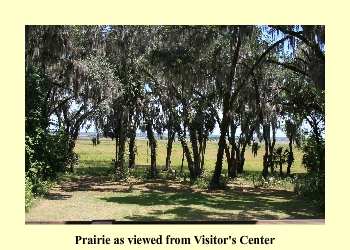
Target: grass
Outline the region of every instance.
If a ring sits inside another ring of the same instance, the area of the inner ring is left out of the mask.
[[[324,214],[320,213],[310,204],[298,198],[293,192],[294,184],[294,178],[268,178],[268,183],[256,188],[254,184],[261,182],[262,157],[263,151],[259,151],[257,157],[253,157],[249,147],[246,153],[245,172],[236,179],[228,181],[228,188],[223,190],[209,190],[201,186],[199,182],[191,185],[182,178],[168,178],[167,173],[163,173],[158,179],[152,179],[138,178],[137,171],[141,174],[149,169],[150,158],[147,154],[147,140],[138,140],[135,173],[126,181],[114,181],[105,174],[111,163],[115,153],[115,142],[110,140],[102,140],[98,147],[93,147],[91,140],[77,140],[76,151],[79,155],[80,166],[75,168],[75,173],[68,173],[60,176],[60,184],[54,187],[49,194],[37,200],[26,216],[26,221],[61,220],[92,220],[111,219],[119,221],[148,221],[171,220],[179,221],[194,220],[204,221],[213,220],[250,220],[263,219],[267,220],[284,219],[324,218]],[[204,178],[210,178],[215,165],[217,142],[208,142],[205,165],[206,173]],[[180,143],[176,142],[173,147],[171,165],[179,170],[182,162],[182,149]],[[296,160],[292,168],[292,173],[300,176],[307,173],[301,164],[302,153],[296,150],[294,153]],[[162,169],[165,165],[165,155],[166,141],[158,141],[157,168]],[[184,160],[184,170],[188,172],[186,160]]]
[[[93,147],[91,140],[78,140],[76,146],[75,151],[79,156],[80,168],[88,169],[90,166],[90,171],[93,171],[97,172],[104,169],[109,168],[112,161],[115,157],[115,141],[109,140],[101,140],[101,143],[97,147]],[[262,146],[254,158],[250,147],[248,147],[245,155],[246,159],[244,168],[246,172],[260,176],[262,169],[262,159],[264,152]],[[140,167],[150,166],[150,160],[149,149],[147,154],[147,139],[140,139],[136,141],[137,152],[136,159],[136,165]],[[218,146],[216,141],[208,141],[205,156],[205,169],[209,171],[213,171],[215,167],[216,157]],[[171,162],[171,166],[179,171],[182,164],[182,145],[178,142],[173,143]],[[167,142],[159,140],[157,143],[157,166],[159,170],[165,167],[166,149]],[[294,153],[295,161],[292,167],[292,173],[297,174],[305,174],[306,170],[301,163],[302,155],[302,151],[294,148]],[[227,164],[225,160],[223,163],[223,174],[227,173]],[[186,158],[184,161],[184,171],[188,171]],[[287,145],[284,144],[280,145],[276,145],[276,147],[281,146],[287,147]],[[283,168],[287,168],[285,164]]]
[[[273,189],[257,189],[249,187],[241,187],[232,185],[229,190],[209,190],[183,185],[178,181],[162,180],[164,179],[150,180],[132,179],[128,182],[114,182],[98,177],[85,177],[77,181],[67,182],[54,188],[50,194],[40,199],[26,216],[26,221],[59,220],[92,220],[111,219],[119,221],[160,221],[164,220],[177,221],[197,220],[201,221],[240,220],[253,220],[262,219],[269,220],[282,219],[325,218],[321,215],[314,208],[295,196],[292,191]]]

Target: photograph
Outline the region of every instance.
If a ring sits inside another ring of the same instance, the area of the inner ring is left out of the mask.
[[[326,25],[294,25],[25,25],[25,224],[123,224],[134,223],[157,224],[238,224],[265,224],[271,223],[294,224],[325,224],[325,47]]]

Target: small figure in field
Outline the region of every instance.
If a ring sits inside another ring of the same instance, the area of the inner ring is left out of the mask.
[[[97,141],[96,137],[94,137],[90,140],[92,140],[93,146],[97,146]]]

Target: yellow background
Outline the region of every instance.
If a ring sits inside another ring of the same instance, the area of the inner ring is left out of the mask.
[[[142,237],[154,237],[170,235],[174,237],[189,237],[193,240],[193,235],[215,235],[219,237],[233,236],[238,238],[243,235],[254,237],[276,237],[274,245],[218,245],[213,247],[224,249],[267,249],[314,249],[335,248],[344,249],[349,238],[346,233],[349,214],[347,195],[349,172],[349,160],[344,157],[347,153],[347,106],[349,87],[348,78],[348,31],[345,25],[349,18],[348,8],[337,1],[322,2],[318,1],[239,1],[182,1],[67,1],[58,1],[6,1],[1,4],[1,37],[0,42],[1,56],[1,95],[0,102],[1,118],[0,126],[1,139],[0,184],[1,190],[0,245],[2,249],[92,249],[133,249],[137,247],[157,249],[180,247],[184,249],[208,249],[213,246],[196,245],[194,241],[191,245],[162,245],[156,246],[138,245],[75,245],[75,236],[91,237],[104,235],[111,238],[118,237],[131,237],[135,235]],[[325,225],[110,225],[25,225],[24,216],[24,78],[24,28],[25,24],[209,24],[326,24],[327,61],[326,76],[327,127],[326,132],[327,143],[326,154],[327,170],[326,221]]]

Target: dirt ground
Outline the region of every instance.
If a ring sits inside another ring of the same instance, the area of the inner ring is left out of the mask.
[[[153,220],[187,220],[194,214],[198,216],[192,220],[258,220],[319,219],[324,219],[324,215],[316,213],[307,203],[298,201],[293,191],[279,189],[257,188],[250,186],[228,184],[229,188],[224,190],[211,190],[196,188],[192,186],[182,184],[180,180],[171,180],[159,179],[155,180],[131,179],[127,182],[117,181],[112,181],[107,177],[85,177],[67,181],[55,186],[46,196],[36,201],[34,205],[26,215],[26,222],[43,221],[78,221],[109,219],[121,221]],[[286,207],[285,202],[292,205]]]

